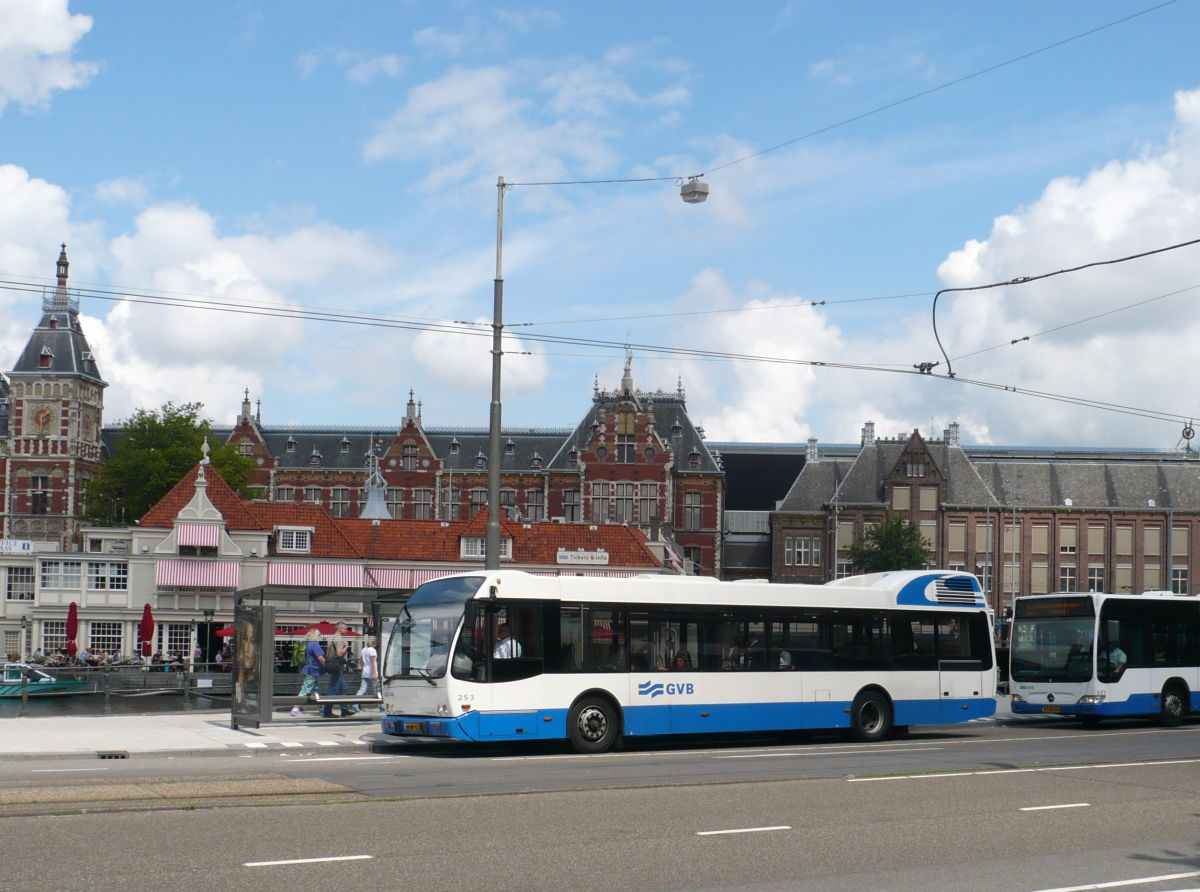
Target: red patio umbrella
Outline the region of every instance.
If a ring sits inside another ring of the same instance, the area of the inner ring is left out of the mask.
[[[151,639],[154,637],[155,625],[150,604],[147,602],[144,606],[142,617],[139,626],[139,633],[141,640],[141,644],[142,656],[147,657],[151,655],[152,649]]]
[[[66,622],[67,653],[73,658],[76,654],[78,649],[76,639],[78,636],[78,625],[77,606],[76,602],[70,602]]]
[[[320,621],[295,632],[296,635],[304,635],[309,631],[315,629],[322,635],[332,635],[336,633],[337,628],[335,623],[328,621]],[[360,633],[355,632],[351,630],[346,631],[347,637],[359,637]]]
[[[234,636],[235,632],[234,626],[231,625],[220,628],[213,633],[218,637],[226,638]]]

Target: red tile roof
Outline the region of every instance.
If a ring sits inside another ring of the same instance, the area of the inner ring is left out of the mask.
[[[313,527],[312,552],[306,557],[370,560],[460,562],[462,537],[486,539],[487,509],[483,509],[468,521],[441,522],[437,521],[336,519],[321,505],[306,503],[250,501],[241,499],[210,465],[206,471],[209,501],[223,514],[228,531],[269,531],[279,526]],[[596,525],[573,523],[520,523],[501,515],[501,538],[512,539],[513,563],[555,566],[558,549],[608,552],[609,566],[654,569],[661,563],[649,549],[645,535],[635,527],[606,524]],[[192,469],[139,521],[142,527],[171,528],[180,510],[191,500],[195,492],[196,467]]]

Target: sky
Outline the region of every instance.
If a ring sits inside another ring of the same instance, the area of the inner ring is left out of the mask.
[[[883,437],[960,422],[964,444],[1177,448],[1200,403],[1188,371],[1200,362],[1200,245],[1020,285],[941,296],[936,325],[956,377],[950,380],[930,322],[933,294],[1128,256],[1200,238],[1200,69],[1194,63],[1200,4],[1177,1],[1090,34],[1084,33],[1155,6],[1157,0],[954,2],[569,3],[526,6],[452,0],[331,4],[301,0],[191,4],[0,0],[0,280],[52,283],[60,243],[67,242],[73,287],[198,298],[229,306],[303,309],[416,322],[403,329],[83,298],[83,325],[106,381],[106,424],[167,402],[201,402],[214,422],[232,423],[247,387],[268,424],[398,428],[411,389],[429,427],[487,427],[498,175],[511,182],[643,179],[647,182],[515,186],[504,194],[504,427],[571,428],[587,411],[594,387],[617,387],[628,342],[638,389],[686,392],[689,414],[714,441],[857,442],[865,420]],[[40,314],[41,296],[0,286],[0,368],[11,369]],[[705,204],[683,204],[674,178],[702,174],[711,191]],[[1012,388],[1135,408],[1118,413],[1025,395]],[[647,347],[682,348],[705,356],[654,353]],[[901,374],[935,360],[934,375]],[[755,356],[773,361],[731,361],[712,354]],[[601,343],[536,341],[546,335]],[[872,366],[844,370],[805,362]]]

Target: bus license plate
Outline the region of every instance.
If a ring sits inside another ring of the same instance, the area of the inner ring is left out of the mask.
[[[1062,710],[1061,706],[1044,705],[1042,709],[1043,713],[1050,713],[1061,714]]]
[[[423,733],[423,724],[420,722],[405,722],[403,725],[403,731],[410,733]]]

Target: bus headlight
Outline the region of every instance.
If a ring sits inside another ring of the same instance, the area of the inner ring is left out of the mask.
[[[1089,694],[1081,696],[1077,702],[1080,704],[1097,704],[1101,703],[1105,700],[1106,696],[1104,693],[1098,693],[1094,694]]]
[[[439,704],[436,708],[436,714],[441,717],[450,716],[450,711],[449,707],[445,704]]]
[[[1026,700],[1020,694],[1013,692],[1011,695],[1012,702],[1023,702]]]

